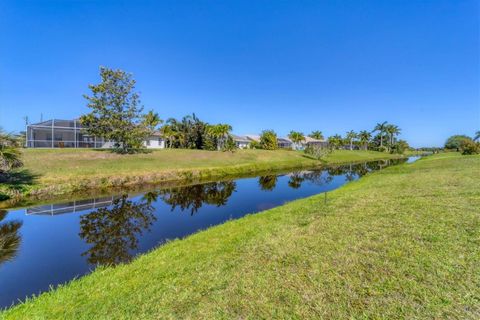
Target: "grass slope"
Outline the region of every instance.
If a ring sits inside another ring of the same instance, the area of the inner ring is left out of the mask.
[[[14,188],[19,196],[25,195],[44,196],[60,195],[88,189],[103,189],[115,187],[135,186],[147,183],[156,183],[168,181],[214,178],[252,173],[259,171],[289,169],[315,166],[322,163],[305,157],[303,153],[281,150],[274,151],[256,150],[239,150],[235,153],[177,149],[167,150],[158,150],[150,153],[130,155],[122,155],[114,154],[105,150],[71,149],[26,149],[23,153],[23,158],[25,165],[23,170],[33,177],[33,183],[18,183]],[[326,159],[326,163],[335,163],[390,158],[394,156],[388,154],[370,151],[336,151]],[[0,190],[6,192],[7,186]]]
[[[168,244],[140,257],[130,264],[111,268],[99,269],[92,274],[0,314],[6,319],[43,319],[72,318],[87,319],[226,318],[326,318],[336,319],[357,318],[451,318],[478,319],[480,313],[480,156],[461,156],[454,153],[424,158],[416,163],[391,167],[368,176],[330,193],[326,205],[322,194],[227,223]]]

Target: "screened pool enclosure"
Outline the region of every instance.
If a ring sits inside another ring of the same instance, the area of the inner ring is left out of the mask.
[[[88,135],[78,120],[63,120],[54,119],[34,124],[27,125],[26,136],[26,146],[32,148],[107,148],[112,147],[112,143],[103,139],[104,138]]]

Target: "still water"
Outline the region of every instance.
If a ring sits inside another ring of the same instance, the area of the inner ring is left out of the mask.
[[[287,174],[255,177],[152,190],[141,194],[120,194],[100,198],[57,203],[0,212],[0,307],[4,308],[21,301],[26,297],[43,292],[54,286],[91,272],[97,265],[112,265],[129,262],[136,255],[150,250],[169,240],[183,237],[217,224],[281,205],[286,202],[333,190],[372,171],[403,162],[416,160],[416,158],[380,161],[326,168],[321,170],[292,172]]]

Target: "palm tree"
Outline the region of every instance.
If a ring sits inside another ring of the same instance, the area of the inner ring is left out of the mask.
[[[321,131],[315,130],[317,131],[314,131],[308,136],[314,139],[321,140],[325,139],[324,138],[322,131]]]
[[[288,135],[289,139],[294,143],[294,145],[298,146],[301,142],[305,140],[305,137],[303,133],[301,132],[291,131]]]
[[[350,146],[350,150],[353,150],[353,140],[357,138],[357,133],[352,130],[348,132],[347,132],[346,136],[346,140],[349,141]]]
[[[388,124],[385,129],[385,132],[390,135],[390,145],[393,146],[395,138],[401,131],[401,129],[397,126],[392,124]]]
[[[143,116],[143,123],[150,129],[148,130],[154,131],[157,126],[163,123],[163,120],[159,117],[158,113],[152,112],[154,111],[149,111],[148,113]]]
[[[219,124],[217,125],[218,129],[217,129],[220,136],[220,141],[222,150],[225,146],[225,144],[230,134],[230,131],[232,131],[232,126],[228,124]]]
[[[478,130],[478,132],[477,130],[473,139],[475,141],[479,140],[480,138],[480,130]]]
[[[377,124],[374,128],[372,132],[374,132],[379,131],[380,135],[380,147],[383,147],[383,136],[385,132],[388,123],[389,122],[385,121],[382,123],[377,123]]]
[[[20,158],[21,154],[19,150],[11,142],[15,140],[11,134],[5,133],[0,127],[0,175],[8,173],[10,170],[21,167],[23,164]]]
[[[206,129],[207,134],[208,134],[217,140],[217,150],[221,150],[224,146],[227,139],[232,128],[230,125],[226,124],[219,124],[215,125],[208,125]]]
[[[167,124],[160,128],[160,131],[162,135],[166,142],[166,146],[167,148],[171,148],[172,146],[172,140],[175,134],[171,125]]]
[[[342,138],[340,135],[336,134],[337,135],[331,136],[329,137],[327,141],[328,141],[329,145],[331,145],[333,148],[338,149],[338,148],[342,142],[343,139]]]
[[[368,148],[368,142],[369,142],[371,138],[371,134],[369,131],[363,130],[359,132],[358,137],[360,140],[360,142],[363,146],[366,151]]]

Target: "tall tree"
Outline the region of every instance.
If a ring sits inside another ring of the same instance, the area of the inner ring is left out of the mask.
[[[351,130],[346,134],[346,141],[348,141],[350,149],[351,150],[353,150],[353,145],[354,139],[358,138],[357,137],[357,133],[355,131]]]
[[[165,142],[167,148],[171,148],[172,146],[174,136],[175,138],[175,133],[173,130],[171,125],[167,124],[165,124],[160,128],[160,132]]]
[[[302,132],[292,131],[288,134],[289,139],[296,145],[298,146],[301,142],[305,140],[305,137],[303,133]]]
[[[377,123],[373,130],[373,132],[377,132],[378,131],[380,135],[380,147],[383,147],[383,139],[388,122],[386,121],[382,122],[384,123]]]
[[[216,144],[217,150],[221,150],[225,148],[225,145],[232,129],[231,125],[225,124],[219,124],[215,125],[207,125],[206,129],[206,133],[212,137],[213,137]]]
[[[261,135],[260,138],[260,146],[262,149],[269,150],[275,150],[278,148],[278,144],[277,135],[273,130],[264,130]]]
[[[334,149],[338,149],[340,145],[341,145],[343,140],[341,136],[337,134],[333,136],[330,136],[327,140],[329,145]]]
[[[359,132],[358,137],[362,146],[366,151],[368,148],[368,144],[371,138],[371,134],[369,131],[363,130]]]
[[[321,140],[325,139],[324,138],[322,131],[316,130],[317,131],[313,131],[310,135],[309,133],[309,137],[313,138],[314,139]]]
[[[465,135],[454,135],[450,137],[449,137],[445,143],[445,148],[448,149],[455,149],[456,151],[460,151],[461,145],[467,141],[471,141],[473,140],[469,137]]]
[[[82,116],[80,120],[86,131],[90,134],[98,137],[102,137],[115,143],[115,151],[122,153],[129,153],[141,148],[143,142],[155,129],[161,122],[157,114],[152,111],[142,114],[143,108],[140,104],[139,94],[134,91],[135,87],[135,81],[130,74],[118,69],[116,70],[104,67],[100,67],[100,71],[101,83],[96,85],[88,85],[92,92],[91,96],[84,95],[88,102],[87,107],[91,109],[90,113]]]
[[[390,141],[389,140],[390,146],[392,146],[394,145],[396,136],[401,132],[401,129],[397,126],[392,124],[388,124],[385,129],[385,132],[389,135]]]

